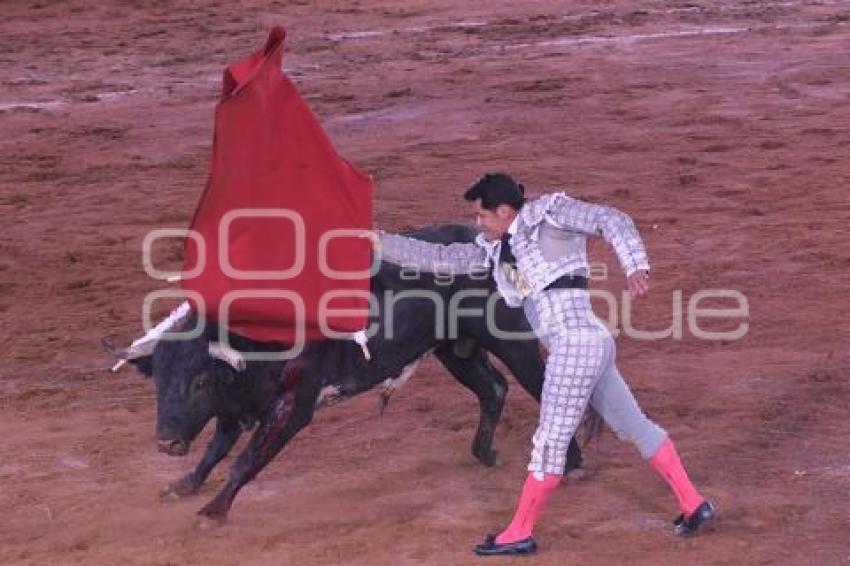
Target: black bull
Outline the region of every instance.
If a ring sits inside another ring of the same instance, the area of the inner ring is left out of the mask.
[[[333,340],[308,343],[303,352],[291,361],[249,361],[242,372],[208,354],[209,341],[218,339],[218,328],[207,328],[203,336],[192,340],[161,340],[152,355],[133,361],[143,373],[154,376],[157,396],[157,438],[161,450],[173,455],[182,455],[212,417],[218,419],[214,434],[198,467],[170,485],[166,493],[181,497],[196,493],[216,465],[227,455],[243,431],[254,429],[251,440],[231,468],[228,481],[212,501],[200,510],[199,515],[223,522],[239,489],[256,476],[313,417],[315,409],[382,385],[386,395],[408,378],[416,362],[431,351],[456,379],[476,395],[480,404],[480,422],[471,447],[475,457],[487,466],[494,464],[493,438],[507,392],[507,381],[488,359],[488,351],[504,363],[525,390],[539,401],[545,366],[522,309],[509,309],[501,299],[493,307],[493,318],[499,331],[526,332],[529,338],[505,340],[494,336],[484,316],[456,316],[456,336],[440,331],[441,320],[451,326],[451,315],[431,297],[395,298],[391,322],[387,316],[386,292],[425,291],[437,293],[446,307],[455,293],[472,289],[486,290],[488,295],[496,291],[491,278],[454,277],[442,279],[426,273],[414,278],[406,277],[398,267],[384,262],[371,281],[371,290],[377,298],[377,334],[369,339],[370,361],[366,360],[359,346],[352,340]],[[430,226],[412,235],[440,243],[471,242],[475,234],[469,227],[454,225]],[[283,350],[280,344],[261,344],[230,333],[230,346],[244,352]],[[463,298],[460,308],[486,310],[488,298],[480,295]],[[565,472],[581,465],[581,452],[573,440]],[[394,337],[385,337],[384,330],[392,322]]]

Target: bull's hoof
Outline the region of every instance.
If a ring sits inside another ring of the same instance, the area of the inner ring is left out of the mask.
[[[498,453],[496,450],[484,449],[477,449],[473,448],[473,455],[485,466],[489,467],[493,467],[496,463]]]
[[[217,529],[223,526],[226,522],[226,516],[219,518],[214,518],[199,514],[194,526],[199,530],[207,531]]]
[[[160,498],[166,500],[176,500],[196,494],[200,486],[195,481],[193,475],[190,473],[171,483],[160,492]]]
[[[196,526],[201,529],[206,529],[223,526],[225,524],[227,517],[227,510],[222,510],[221,505],[216,503],[215,499],[198,512],[198,520]]]
[[[588,478],[588,471],[584,468],[575,468],[566,473],[566,474],[570,479],[576,481],[580,481]]]

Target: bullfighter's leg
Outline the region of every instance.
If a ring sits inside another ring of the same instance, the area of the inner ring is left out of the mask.
[[[171,483],[162,493],[162,497],[183,497],[195,494],[205,481],[212,470],[230,451],[241,434],[242,429],[237,418],[218,417],[215,433],[208,445],[205,454],[195,469],[179,479]]]
[[[689,536],[696,533],[702,523],[714,518],[716,511],[714,504],[708,501],[693,485],[682,463],[674,444],[665,431],[647,417],[640,408],[628,386],[620,374],[612,356],[612,361],[594,390],[590,402],[619,438],[630,442],[637,448],[641,455],[668,484],[678,501],[681,513],[674,522],[677,533],[683,536]]]
[[[238,491],[251,480],[270,462],[297,433],[309,424],[313,416],[319,389],[314,383],[300,380],[300,370],[296,370],[285,379],[281,393],[266,412],[245,450],[241,453],[231,469],[228,481],[212,501],[199,511],[199,515],[223,523]],[[290,379],[294,374],[296,379]]]
[[[508,367],[522,387],[537,400],[540,401],[543,389],[545,370],[545,364],[541,355],[537,341],[519,340],[506,340],[497,345],[492,352]],[[562,474],[565,474],[582,466],[582,452],[575,438],[570,438],[566,454],[566,459]]]
[[[487,554],[499,552],[499,545],[528,544],[533,546],[532,531],[549,497],[560,484],[569,443],[581,420],[595,386],[611,359],[612,351],[608,345],[614,341],[596,330],[579,328],[575,330],[562,330],[549,336],[550,352],[546,367],[546,375],[540,407],[540,419],[532,440],[533,446],[527,477],[522,489],[516,511],[510,524],[496,538],[478,546],[476,552]]]
[[[487,466],[495,465],[496,453],[492,448],[494,433],[501,415],[507,390],[507,382],[500,372],[491,365],[485,352],[477,346],[471,356],[462,357],[455,351],[454,343],[448,343],[435,350],[435,355],[460,383],[472,391],[478,398],[480,406],[480,422],[472,446],[472,453],[480,462]]]

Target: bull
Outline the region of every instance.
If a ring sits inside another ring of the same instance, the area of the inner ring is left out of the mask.
[[[508,388],[506,378],[491,364],[488,353],[501,360],[527,392],[539,401],[543,385],[544,367],[538,343],[521,309],[508,308],[500,298],[492,307],[492,320],[500,331],[525,334],[521,339],[501,340],[484,316],[458,317],[454,334],[441,332],[440,322],[446,320],[445,307],[458,292],[480,290],[465,297],[462,308],[484,312],[489,298],[496,290],[492,279],[463,276],[438,281],[439,275],[421,274],[414,278],[405,276],[400,267],[384,262],[369,284],[377,300],[377,312],[371,313],[379,331],[368,341],[369,360],[352,340],[309,341],[298,356],[287,361],[244,359],[240,352],[273,353],[282,351],[283,344],[257,342],[229,332],[228,346],[218,341],[219,328],[209,325],[194,339],[157,341],[149,354],[122,354],[144,375],[153,377],[156,389],[158,449],[170,455],[183,456],[208,422],[216,418],[215,431],[197,467],[168,486],[166,494],[182,498],[196,493],[216,466],[229,452],[243,432],[253,431],[249,442],[230,469],[229,479],[216,496],[198,514],[219,524],[224,521],[239,490],[254,478],[312,418],[316,410],[372,389],[379,389],[384,399],[409,379],[420,359],[432,352],[455,379],[477,396],[481,415],[472,444],[472,453],[485,467],[494,465],[496,454],[492,447],[495,429],[500,418]],[[469,226],[440,224],[411,233],[415,237],[438,243],[471,242],[476,234]],[[388,305],[385,290],[397,293],[413,290],[437,293],[442,302],[417,293]],[[581,451],[573,440],[565,473],[581,465]],[[192,315],[179,323],[186,327],[195,327]],[[388,325],[394,326],[391,335],[385,332]]]

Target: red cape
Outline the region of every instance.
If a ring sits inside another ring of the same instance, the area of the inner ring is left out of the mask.
[[[335,271],[361,272],[352,279],[321,268],[319,249],[322,235],[337,229],[371,230],[372,223],[372,182],[337,153],[314,115],[281,69],[285,31],[275,26],[263,48],[225,69],[222,96],[216,108],[212,163],[208,180],[191,224],[194,236],[186,239],[183,287],[190,301],[210,319],[226,323],[230,330],[261,341],[275,340],[290,344],[298,340],[322,338],[321,319],[335,332],[353,332],[366,326],[371,248],[367,240],[350,236],[333,239],[327,247],[326,265]],[[356,309],[356,315],[320,312],[322,297],[331,291],[343,295],[329,303],[332,309]],[[198,275],[192,276],[198,266],[204,267]]]

